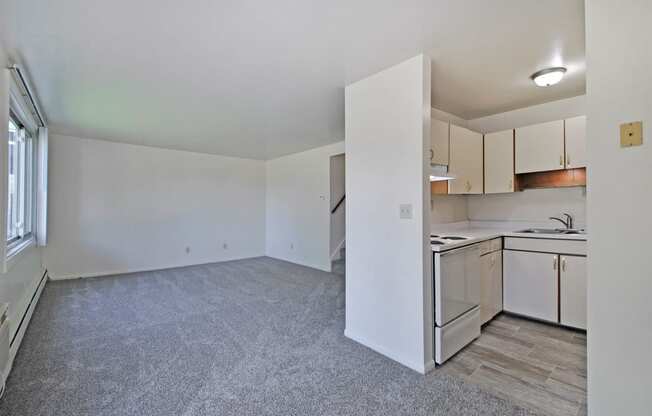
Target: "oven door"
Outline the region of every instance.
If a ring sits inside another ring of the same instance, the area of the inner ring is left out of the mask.
[[[434,285],[435,321],[437,326],[441,327],[470,311],[480,303],[480,284],[481,280],[480,245],[475,244],[468,246],[440,253],[436,253],[434,257]]]

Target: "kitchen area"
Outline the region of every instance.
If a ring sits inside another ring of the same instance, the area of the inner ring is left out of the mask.
[[[585,220],[586,188],[586,119],[583,115],[528,125],[519,124],[518,111],[500,114],[501,123],[515,126],[499,131],[481,133],[482,123],[475,123],[477,131],[456,124],[432,110],[440,119],[432,118],[430,157],[431,171],[431,224],[429,238],[432,252],[434,331],[434,355],[437,369],[475,383],[550,414],[582,414],[586,409],[587,250],[588,231]],[[531,114],[545,114],[567,104],[552,102],[528,109]]]
[[[641,37],[629,28],[644,28],[648,10],[635,4],[562,2],[563,11],[555,10],[548,3],[528,18],[507,14],[517,8],[511,4],[501,14],[487,9],[480,20],[455,26],[464,28],[454,37],[441,37],[433,49],[423,48],[346,87],[347,231],[345,336],[416,372],[435,379],[449,374],[544,415],[649,414],[650,254],[645,250],[651,198],[640,190],[649,187],[650,148],[644,125],[650,123],[649,88]],[[613,22],[631,22],[639,25],[624,24],[623,33],[613,32]],[[612,59],[612,50],[618,50],[625,59]],[[616,179],[625,176],[628,184],[619,186]],[[587,406],[587,384],[592,387]]]

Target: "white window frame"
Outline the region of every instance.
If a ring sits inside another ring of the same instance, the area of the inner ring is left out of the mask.
[[[18,209],[22,216],[22,230],[17,238],[9,239],[5,230],[6,252],[6,267],[10,268],[20,253],[35,245],[36,206],[37,174],[36,154],[38,135],[36,127],[31,118],[27,118],[21,106],[12,96],[10,102],[10,120],[21,130],[19,141],[22,141],[22,153],[28,152],[29,145],[31,158],[19,154],[18,177],[18,191],[27,192],[21,200],[22,205],[28,205],[29,211],[22,206]],[[23,188],[22,184],[27,180],[30,184],[29,188]],[[8,218],[3,218],[4,223],[8,223]],[[24,231],[29,223],[29,231]],[[9,210],[7,210],[5,217],[9,216]],[[8,169],[8,163],[5,163],[6,169]],[[7,197],[9,191],[7,187]],[[9,176],[7,171],[7,180]]]

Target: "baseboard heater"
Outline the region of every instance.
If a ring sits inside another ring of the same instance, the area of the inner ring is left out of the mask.
[[[2,304],[0,307],[0,389],[2,389],[3,382],[3,378],[7,370],[9,359],[10,341],[9,343],[10,328],[10,322],[8,318],[8,304]]]
[[[18,345],[13,345],[20,342],[25,331],[24,325],[28,323],[34,310],[38,295],[43,289],[47,275],[47,270],[45,270],[21,318],[17,328],[10,342],[10,330],[11,322],[9,318],[9,304],[0,304],[0,398],[4,394],[6,377],[7,377],[11,368],[15,354]]]
[[[38,293],[43,284],[44,281],[47,277],[47,271],[46,269],[36,288],[25,311],[22,316],[19,324],[15,332],[10,344],[10,348],[12,348],[17,337],[21,332],[21,330],[27,316],[32,308]]]

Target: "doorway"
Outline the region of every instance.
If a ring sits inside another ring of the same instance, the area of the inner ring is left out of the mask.
[[[343,263],[345,256],[345,240],[346,218],[345,210],[346,212],[345,171],[345,154],[339,154],[330,157],[330,257],[335,269],[336,262]]]

